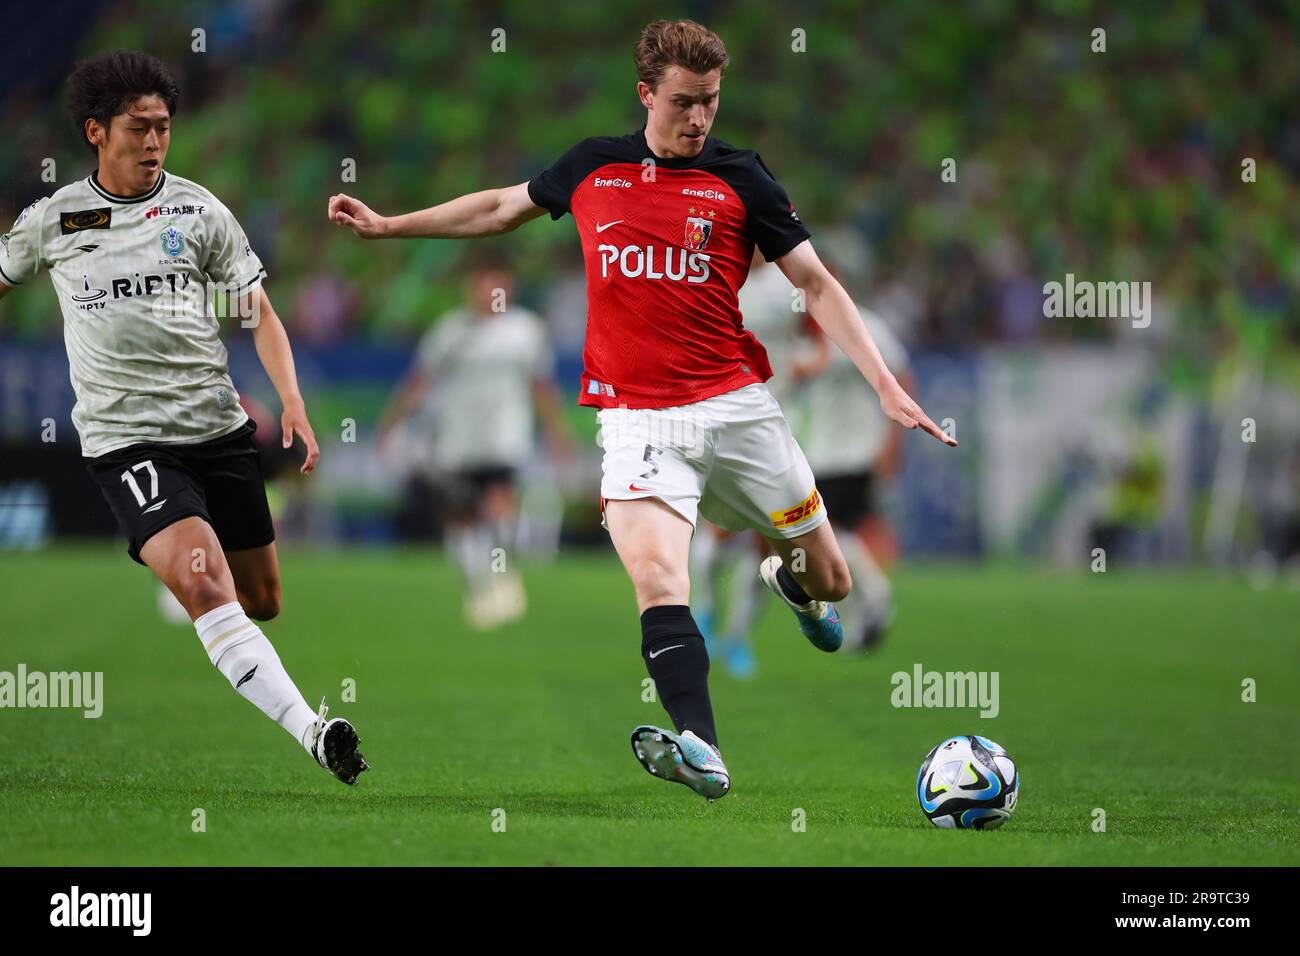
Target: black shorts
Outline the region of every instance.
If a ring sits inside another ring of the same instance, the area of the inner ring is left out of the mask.
[[[483,465],[450,473],[445,480],[447,511],[453,516],[464,519],[473,517],[477,512],[480,500],[489,489],[501,485],[513,488],[516,478],[515,468],[508,465]]]
[[[237,551],[269,545],[275,536],[260,468],[260,452],[254,440],[255,423],[250,420],[230,434],[207,442],[192,444],[166,444],[142,443],[87,460],[87,468],[99,485],[119,525],[129,539],[128,554],[141,564],[140,550],[149,538],[184,517],[199,516],[212,526],[224,551]]]
[[[828,515],[837,526],[848,528],[856,527],[862,520],[876,511],[874,478],[870,470],[831,476],[827,478],[818,477],[816,487],[820,493]]]

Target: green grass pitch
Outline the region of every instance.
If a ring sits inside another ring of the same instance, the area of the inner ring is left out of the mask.
[[[104,715],[95,721],[66,710],[0,709],[0,859],[8,865],[463,864],[944,864],[1300,864],[1300,660],[1294,591],[1259,591],[1198,572],[1125,572],[1070,575],[1002,568],[904,567],[897,574],[900,619],[885,646],[869,660],[823,655],[808,646],[783,608],[769,605],[755,634],[763,673],[752,683],[736,682],[716,667],[712,683],[721,743],[734,779],[732,794],[714,804],[647,776],[631,754],[627,736],[635,724],[666,721],[659,704],[643,703],[639,632],[630,587],[610,553],[567,557],[554,566],[525,569],[532,607],[525,621],[489,635],[474,634],[462,625],[456,577],[441,555],[424,550],[391,553],[288,551],[283,556],[284,614],[265,628],[310,703],[327,694],[334,711],[354,719],[373,769],[354,790],[329,778],[280,730],[238,697],[208,663],[192,630],[161,622],[152,579],[115,548],[63,546],[43,553],[0,556],[0,669],[104,671]],[[1011,822],[995,833],[939,831],[922,818],[913,792],[916,771],[927,750],[950,733],[982,733],[1007,747],[1022,771],[1021,801]],[[919,662],[928,670],[999,671],[1000,714],[981,720],[975,710],[894,709],[889,676]],[[357,702],[338,703],[344,678],[356,680]],[[1257,681],[1257,702],[1242,702],[1244,678]],[[1092,831],[1094,807],[1106,811],[1106,833]],[[194,808],[206,813],[206,832],[192,831]],[[497,808],[506,811],[504,833],[492,828]],[[791,826],[797,809],[807,817],[804,833]]]

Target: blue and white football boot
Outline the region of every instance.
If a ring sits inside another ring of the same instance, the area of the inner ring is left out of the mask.
[[[775,555],[767,558],[761,563],[759,571],[762,582],[796,613],[801,632],[818,649],[827,652],[835,652],[842,646],[844,634],[838,611],[831,602],[811,600],[805,604],[798,604],[786,596],[777,579],[777,573],[782,565],[781,558]]]
[[[730,787],[729,774],[718,751],[689,730],[679,735],[655,726],[641,725],[634,730],[631,737],[632,748],[636,757],[650,774],[659,778],[684,784],[711,801],[726,795]]]

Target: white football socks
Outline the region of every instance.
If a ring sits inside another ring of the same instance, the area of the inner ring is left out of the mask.
[[[490,590],[491,581],[492,539],[489,529],[483,523],[448,529],[448,545],[463,574],[469,594],[479,596]]]
[[[849,529],[836,529],[839,543],[854,584],[853,590],[857,601],[866,615],[880,614],[889,607],[892,596],[892,585],[858,534]]]
[[[712,615],[716,613],[717,596],[722,584],[727,564],[722,560],[725,542],[720,540],[711,529],[700,525],[692,536],[689,548],[688,569],[691,588],[691,607],[694,613],[701,615]],[[713,627],[715,631],[721,622],[715,619]]]
[[[764,606],[760,598],[769,592],[754,567],[752,553],[745,549],[736,556],[736,567],[731,579],[731,592],[728,607],[728,614],[724,636],[731,639],[747,641],[752,633],[757,618]]]
[[[238,601],[217,607],[194,620],[194,626],[212,663],[230,682],[237,692],[287,731],[309,751],[311,742],[307,737],[307,730],[315,722],[316,713],[306,702],[285,670],[274,648],[261,631],[247,616]]]

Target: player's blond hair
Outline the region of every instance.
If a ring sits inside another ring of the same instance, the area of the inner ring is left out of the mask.
[[[712,31],[698,23],[688,20],[658,20],[648,24],[643,30],[637,43],[634,57],[638,78],[654,90],[668,68],[675,65],[695,73],[704,74],[716,69],[725,71],[729,58],[722,40]]]

